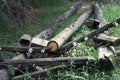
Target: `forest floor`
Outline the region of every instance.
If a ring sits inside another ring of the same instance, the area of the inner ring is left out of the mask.
[[[56,3],[56,6],[49,6],[37,8],[38,9],[31,8],[30,14],[27,19],[27,21],[25,25],[23,30],[20,30],[20,27],[14,27],[14,26],[7,29],[0,29],[0,46],[9,46],[18,45],[19,40],[22,35],[26,33],[31,35],[32,36],[33,36],[46,28],[55,18],[66,10],[68,9],[68,7],[72,5],[72,2],[68,2],[67,0],[63,2],[65,3],[58,3],[58,6]],[[75,70],[77,69],[70,68],[66,70],[60,70],[56,72],[56,74],[51,73],[53,72],[48,72],[48,76],[42,79],[45,80],[81,80],[120,80],[120,64],[117,64],[115,67],[115,69],[111,71],[104,71],[100,72],[100,71],[96,69],[94,72],[89,72],[88,67],[87,65],[85,68],[85,66],[80,69],[80,70]],[[107,22],[109,22],[113,20],[115,18],[120,17],[120,4],[112,3],[108,4],[102,4],[100,5],[102,9],[104,18],[105,18]],[[84,45],[86,44],[84,41],[83,43],[79,43],[78,48],[82,49],[78,51],[77,50],[75,51],[71,50],[67,52],[67,56],[73,56],[71,57],[78,56],[76,57],[81,56],[91,55],[93,48],[89,48]],[[64,29],[66,27],[71,23],[75,21],[80,15],[80,14],[85,11],[81,9],[79,11],[66,21],[61,25],[58,28],[53,36],[54,36]],[[70,39],[71,40],[73,40],[89,32],[91,30],[84,25],[83,25],[81,29],[76,32]],[[111,35],[116,37],[120,37],[120,25],[119,25],[109,29],[110,36]],[[10,58],[14,55],[16,54],[12,53],[4,52],[0,52],[2,57],[5,58]],[[119,52],[120,47],[116,47],[116,50]],[[78,72],[81,70],[82,69],[82,72]],[[40,78],[39,80],[41,80]]]

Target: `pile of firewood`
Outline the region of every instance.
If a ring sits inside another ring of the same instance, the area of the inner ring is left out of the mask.
[[[58,16],[56,20],[54,21],[49,25],[48,24],[48,28],[38,34],[34,37],[32,38],[30,35],[26,34],[22,36],[19,43],[20,43],[20,46],[18,46],[12,47],[14,46],[1,47],[0,50],[1,51],[15,52],[19,53],[11,59],[3,60],[0,61],[0,68],[1,68],[0,72],[0,76],[2,76],[2,79],[0,77],[0,80],[9,80],[9,79],[14,80],[23,80],[23,79],[26,75],[21,73],[21,71],[25,69],[27,66],[30,70],[30,72],[29,74],[31,77],[36,79],[37,78],[45,76],[47,73],[47,71],[60,70],[58,69],[64,68],[71,65],[71,61],[74,65],[78,65],[82,66],[87,64],[85,63],[90,63],[89,61],[95,58],[93,56],[77,57],[60,57],[60,54],[65,55],[63,54],[71,48],[76,46],[78,42],[79,43],[84,41],[87,39],[92,38],[94,42],[96,45],[94,46],[95,48],[98,52],[98,64],[103,68],[107,67],[108,68],[114,68],[116,60],[116,52],[114,47],[120,45],[120,39],[116,37],[110,36],[108,35],[110,34],[106,31],[110,28],[116,26],[116,24],[120,24],[120,18],[115,19],[112,21],[108,23],[107,24],[102,14],[102,13],[101,9],[97,3],[95,4],[90,5],[88,9],[76,20],[54,37],[52,39],[48,40],[54,33],[58,26],[60,25],[66,20],[79,10],[82,5],[80,2],[77,2],[72,6],[65,12],[62,15]],[[74,33],[79,29],[81,28],[84,23],[86,23],[88,27],[92,29],[92,31],[83,36],[78,38],[78,39],[65,43],[72,35]],[[9,77],[8,75],[7,68],[8,65],[12,65],[14,69],[14,73],[17,74],[13,77]],[[47,58],[32,58],[32,55],[36,54],[34,53],[38,53],[42,55],[45,54],[49,57]],[[92,15],[94,16],[94,19],[90,20],[86,20]],[[51,55],[54,55],[58,57],[51,57]],[[22,75],[17,75],[18,73],[18,72]],[[64,63],[66,65],[61,65]]]

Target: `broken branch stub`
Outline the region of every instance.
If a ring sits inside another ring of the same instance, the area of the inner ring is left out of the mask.
[[[92,12],[92,8],[90,7],[87,11],[82,14],[78,19],[67,27],[57,35],[53,38],[51,39],[47,45],[47,49],[51,52],[56,52],[65,42],[66,41],[67,41],[72,34],[79,29],[86,19],[90,16]]]

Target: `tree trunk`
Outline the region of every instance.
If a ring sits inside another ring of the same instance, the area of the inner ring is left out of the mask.
[[[81,27],[81,26],[87,18],[91,15],[92,11],[92,7],[90,7],[86,12],[81,15],[78,19],[67,27],[52,39],[51,38],[51,42],[50,40],[49,43],[47,45],[48,50],[50,50],[50,52],[55,52],[64,44],[66,40],[68,40],[71,35]]]

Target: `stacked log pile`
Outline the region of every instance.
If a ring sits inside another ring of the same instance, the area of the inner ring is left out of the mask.
[[[51,58],[53,57],[45,58],[31,58],[31,54],[34,53],[45,54],[49,55],[47,54],[55,55],[51,53],[60,53],[60,54],[64,53],[68,50],[69,50],[73,47],[74,47],[79,43],[84,41],[87,39],[92,38],[97,45],[95,48],[98,52],[98,58],[97,62],[101,67],[102,68],[107,67],[114,68],[116,56],[114,47],[120,45],[120,39],[112,36],[109,36],[107,30],[112,27],[114,27],[116,23],[120,24],[120,18],[117,18],[108,23],[106,23],[106,22],[102,15],[101,11],[102,11],[98,4],[94,4],[83,13],[77,20],[72,23],[62,31],[54,37],[49,41],[47,40],[55,31],[59,25],[60,25],[71,16],[80,8],[81,4],[80,2],[76,2],[70,9],[61,15],[54,21],[49,25],[47,29],[39,33],[39,34],[32,38],[27,34],[23,35],[20,40],[20,46],[12,46],[0,47],[0,51],[5,51],[19,53],[19,55],[15,56],[11,59],[1,60],[0,63],[0,76],[4,77],[2,78],[0,78],[0,80],[10,80],[8,79],[15,80],[23,80],[25,76],[25,74],[17,75],[14,76],[9,78],[7,70],[7,65],[12,65],[14,68],[14,73],[18,73],[20,71],[16,71],[16,69],[24,70],[26,67],[30,68],[34,71],[29,74],[32,78],[44,77],[47,73],[47,71],[54,71],[59,70],[62,68],[66,68],[69,66],[71,66],[71,63],[75,65],[76,66],[82,66],[87,64],[91,64],[93,63],[95,59],[93,56],[77,57],[59,57]],[[94,20],[91,20],[89,27],[94,29],[85,35],[75,40],[71,41],[67,43],[66,42],[85,22],[93,13],[94,17]],[[44,69],[43,68],[43,67],[49,67]],[[119,60],[118,58],[117,56],[117,60]],[[63,64],[65,65],[60,65]]]

